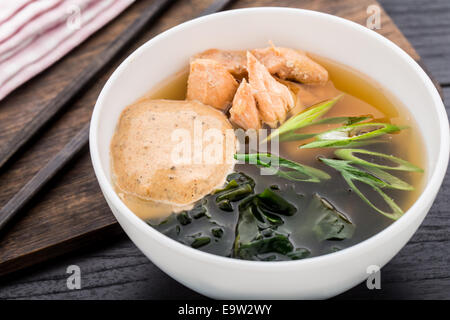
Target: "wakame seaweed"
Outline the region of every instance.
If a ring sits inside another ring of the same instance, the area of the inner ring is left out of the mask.
[[[237,207],[232,206],[234,202],[237,202],[254,193],[255,182],[252,178],[243,173],[235,172],[227,176],[227,184],[222,188],[217,190],[203,199],[194,204],[192,209],[173,214],[163,222],[155,225],[151,221],[147,222],[164,234],[184,244],[203,251],[231,257],[233,255],[232,251],[235,241],[235,232],[238,215]]]
[[[279,194],[267,187],[263,192],[244,199],[239,206],[240,217],[237,225],[234,252],[235,257],[248,260],[266,260],[268,253],[275,254],[275,259],[290,260],[296,260],[308,257],[311,253],[307,248],[295,246],[290,239],[291,234],[287,230],[279,227],[287,222],[282,218],[300,214],[296,205],[287,201]],[[344,214],[340,212],[325,199],[315,193],[303,214],[307,213],[312,222],[311,228],[319,241],[330,240],[343,240],[351,238],[356,227]]]
[[[288,236],[280,234],[277,234],[269,238],[262,238],[248,243],[240,244],[238,249],[236,253],[238,258],[249,260],[262,260],[258,256],[269,253],[278,253],[284,255],[286,255],[292,252],[294,248],[292,244],[289,240]]]
[[[286,221],[290,218],[301,213],[299,209],[306,206],[304,196],[295,196],[296,202],[287,201],[283,196],[279,186],[269,185],[260,193],[254,193],[256,184],[252,178],[245,174],[236,172],[229,175],[225,186],[195,204],[193,208],[171,216],[163,222],[153,226],[158,230],[172,238],[184,244],[200,250],[240,259],[265,261],[278,260],[299,260],[310,256],[311,252],[307,247],[295,244],[291,239],[291,233],[295,226]],[[342,239],[351,237],[350,229],[353,225],[348,221],[343,219],[344,215],[325,206],[325,199],[314,205],[320,207],[311,211],[311,206],[315,200],[311,200],[305,211],[309,215],[313,215],[314,221],[318,221],[317,226],[311,225],[311,232],[321,232],[326,235],[320,237],[319,241]],[[235,196],[243,187],[247,190],[244,198]],[[345,224],[344,232],[340,229],[343,220]],[[289,228],[285,229],[285,224],[289,224]],[[316,217],[316,211],[320,213]]]
[[[255,184],[253,180],[249,177],[242,173],[233,173],[227,176],[227,180],[228,182],[224,188],[215,190],[213,193],[216,197],[216,201],[219,208],[225,211],[232,211],[232,207],[231,202],[234,202],[240,200],[253,193]]]
[[[239,209],[239,219],[236,231],[236,235],[234,257],[249,260],[262,260],[261,255],[269,253],[276,253],[282,255],[286,255],[294,250],[294,246],[289,239],[289,235],[276,232],[277,226],[284,223],[282,219],[279,215],[261,210],[262,203],[258,194],[240,204]]]
[[[341,240],[351,238],[354,232],[355,228],[354,224],[347,217],[328,202],[316,194],[313,197],[311,201],[309,210],[316,212],[317,217],[318,217],[315,225],[313,229],[319,241],[328,240]]]

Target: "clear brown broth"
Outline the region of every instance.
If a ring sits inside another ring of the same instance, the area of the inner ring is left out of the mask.
[[[295,141],[280,143],[280,156],[321,169],[329,173],[333,178],[325,183],[295,183],[272,176],[260,176],[258,168],[251,165],[238,164],[235,169],[251,176],[256,182],[255,192],[261,192],[267,187],[275,184],[285,191],[284,195],[288,201],[295,201],[295,194],[300,193],[307,197],[317,193],[329,201],[339,210],[345,213],[356,226],[355,233],[351,239],[340,241],[327,241],[319,243],[313,237],[305,217],[300,214],[289,217],[287,225],[301,226],[297,231],[293,230],[290,238],[296,247],[307,247],[314,256],[325,254],[337,249],[345,248],[360,242],[374,235],[390,225],[393,221],[376,212],[360,199],[357,195],[350,191],[348,186],[338,173],[317,160],[319,156],[332,158],[334,149],[297,149],[302,142]],[[363,147],[366,149],[394,155],[407,160],[420,167],[425,168],[424,148],[421,136],[414,120],[405,107],[400,104],[388,90],[359,72],[325,58],[314,56],[314,59],[324,66],[328,71],[335,89],[330,86],[330,90],[322,90],[323,100],[327,99],[336,95],[336,89],[346,94],[327,114],[326,117],[370,115],[381,121],[401,125],[408,125],[410,128],[388,137],[390,143],[379,144]],[[187,83],[188,71],[182,70],[149,92],[146,96],[156,99],[170,99],[181,100],[185,99]],[[410,208],[422,191],[424,179],[424,174],[416,173],[401,173],[397,175],[415,187],[415,191],[386,191],[405,212]],[[389,210],[383,201],[365,185],[357,184],[373,203],[383,209]],[[318,132],[337,125],[323,125],[325,126],[310,128],[311,132]],[[202,250],[213,253],[221,254],[217,248],[206,246]],[[215,210],[213,206],[208,206],[208,210]],[[222,223],[235,223],[235,220]]]

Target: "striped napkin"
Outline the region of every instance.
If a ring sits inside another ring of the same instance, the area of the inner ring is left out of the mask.
[[[114,18],[136,0],[0,0],[0,101],[16,88],[54,63],[96,31]]]

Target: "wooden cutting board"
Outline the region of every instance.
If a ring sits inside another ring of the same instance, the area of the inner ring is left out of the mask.
[[[106,203],[95,178],[87,148],[82,155],[71,163],[66,170],[50,183],[45,191],[40,193],[7,228],[0,233],[0,276],[99,241],[107,241],[122,232]],[[89,119],[98,94],[109,76],[121,61],[139,46],[161,32],[180,23],[195,17],[214,0],[179,0],[165,12],[158,22],[141,35],[132,47],[99,78],[92,84],[91,88],[77,99],[69,109],[57,119],[32,143],[0,172],[0,206],[4,205],[53,155],[57,153]],[[139,0],[107,26],[99,31],[57,63],[18,89],[0,103],[0,148],[19,131],[53,98],[95,57],[128,26],[152,0]],[[378,5],[381,9],[381,28],[377,31],[397,44],[420,63],[420,58],[410,44],[377,2],[370,0],[285,0],[281,1],[259,0],[237,0],[231,8],[266,6],[280,6],[304,8],[328,13],[342,17],[364,25],[368,17],[367,11],[368,5]]]

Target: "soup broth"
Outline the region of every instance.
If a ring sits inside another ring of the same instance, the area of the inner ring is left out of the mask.
[[[336,148],[298,149],[300,145],[313,141],[309,140],[280,142],[279,155],[284,158],[320,169],[329,174],[331,178],[324,182],[316,183],[290,181],[273,175],[262,175],[259,167],[249,164],[236,164],[234,171],[243,173],[255,181],[254,193],[258,194],[269,188],[282,195],[284,199],[295,206],[296,214],[282,216],[284,223],[277,228],[279,232],[289,234],[289,238],[298,254],[298,258],[303,258],[303,248],[309,257],[322,255],[349,247],[371,237],[394,222],[369,206],[352,190],[339,172],[318,160],[321,157],[333,159]],[[301,85],[301,90],[312,94],[320,101],[332,98],[341,93],[346,93],[326,115],[327,117],[356,116],[367,115],[380,122],[409,126],[409,128],[381,137],[383,142],[364,146],[365,150],[379,152],[405,159],[419,167],[426,168],[422,140],[412,117],[406,110],[389,92],[389,88],[384,88],[360,73],[330,60],[315,56],[314,59],[327,69],[331,81],[325,86]],[[192,214],[185,221],[182,214],[174,214],[163,221],[147,221],[155,228],[173,239],[203,251],[235,258],[235,241],[239,212],[238,205],[233,203],[230,211],[225,211],[218,208],[215,201],[216,195],[212,194],[207,196],[194,207],[198,215]],[[314,230],[316,221],[314,205],[318,195],[326,204],[338,210],[355,226],[352,237],[345,239],[318,239]],[[422,192],[423,174],[416,172],[407,172],[396,171],[395,175],[415,187],[413,191],[382,189],[392,198],[405,213]],[[186,96],[188,70],[183,70],[146,94],[146,98],[183,100]],[[383,199],[369,186],[356,181],[356,185],[374,205],[386,211],[390,210]],[[338,127],[341,124],[323,124],[306,128],[301,132],[314,133]],[[268,252],[259,254],[257,260],[287,260],[286,256],[276,253]],[[361,154],[359,158],[382,164],[392,165],[389,161]],[[312,103],[306,100],[302,106],[310,107]],[[139,209],[145,211],[145,205]]]

